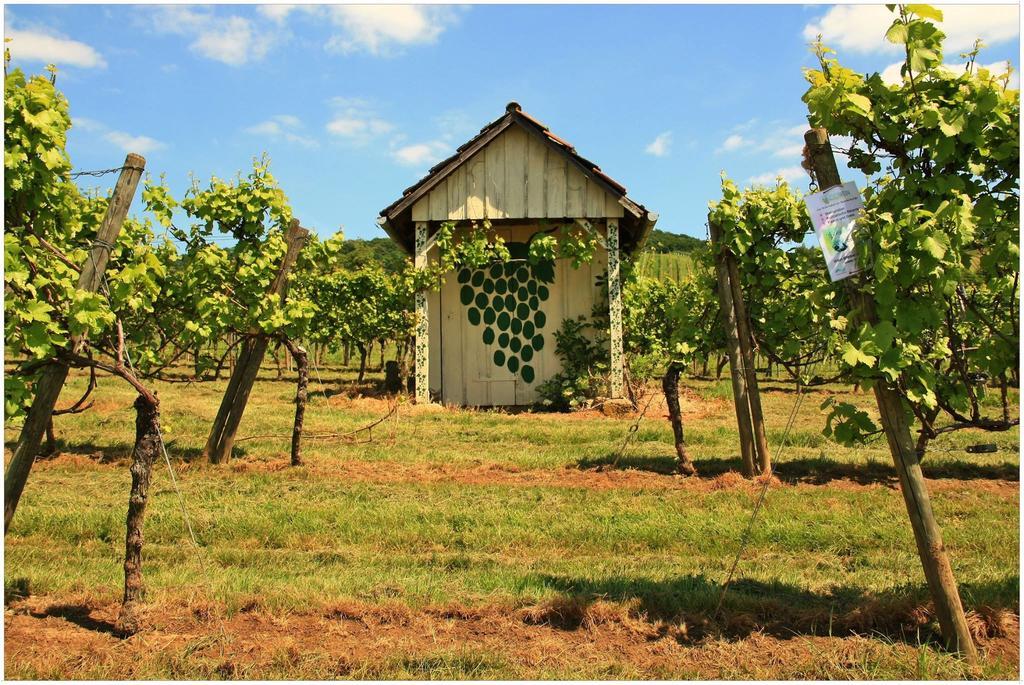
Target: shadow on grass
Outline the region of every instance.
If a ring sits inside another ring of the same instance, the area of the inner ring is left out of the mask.
[[[31,582],[29,578],[25,577],[16,577],[18,578],[5,579],[4,590],[4,600],[5,606],[15,601],[27,598],[31,593]]]
[[[55,442],[55,451],[45,456],[36,457],[40,461],[55,460],[64,455],[72,455],[89,459],[101,464],[116,464],[127,463],[130,459],[133,444],[123,441],[115,441],[101,446],[92,442],[74,442],[58,437]]]
[[[205,461],[206,459],[203,454],[204,448],[198,447],[187,447],[177,445],[175,440],[166,441],[167,453],[172,461],[179,461],[185,463],[190,463],[194,461]],[[232,455],[230,461],[245,458],[249,454],[246,447],[234,445],[232,449]]]
[[[56,450],[53,454],[43,457],[37,457],[38,461],[54,460],[64,455],[70,455],[87,458],[101,464],[127,465],[130,460],[132,448],[131,444],[124,442],[116,442],[105,445],[100,445],[90,442],[72,442],[59,438],[56,442]],[[203,447],[180,447],[173,439],[165,442],[168,455],[172,462],[190,462],[203,460]],[[245,458],[249,454],[244,446],[234,446],[232,460]]]
[[[32,611],[31,615],[36,618],[57,617],[65,620],[87,630],[118,636],[114,623],[92,617],[90,607],[80,604],[56,604],[51,605],[40,611]]]
[[[778,465],[775,475],[784,482],[799,483],[823,484],[832,480],[845,479],[863,484],[897,482],[898,478],[894,466],[882,462],[850,463],[818,458],[786,460]],[[964,459],[947,460],[931,463],[927,459],[921,464],[925,477],[933,479],[973,480],[996,480],[1019,481],[1019,466],[1008,462],[993,464],[980,464]]]
[[[649,457],[624,455],[619,460],[616,468],[624,470],[636,470],[656,473],[666,475],[678,474],[677,467],[678,463],[674,457],[666,456],[653,456]],[[582,458],[576,462],[576,468],[583,470],[603,470],[609,468],[615,461],[617,455],[613,453],[603,456]],[[739,460],[735,464],[735,470],[739,470]]]
[[[853,586],[840,586],[825,592],[815,592],[790,584],[741,578],[733,581],[717,614],[716,610],[721,592],[720,580],[697,574],[662,580],[614,576],[595,579],[550,575],[538,575],[533,581],[562,595],[540,620],[561,630],[575,630],[587,623],[590,606],[599,599],[635,604],[635,614],[651,620],[687,623],[689,638],[698,639],[707,635],[720,635],[733,639],[744,638],[757,631],[784,639],[800,636],[833,636],[874,633],[913,644],[940,637],[926,586],[907,586],[880,593]],[[960,585],[966,611],[973,610],[984,631],[994,636],[1005,630],[1001,617],[1008,613],[1019,614],[1019,574],[988,583]]]
[[[847,480],[862,484],[895,484],[899,481],[894,466],[880,462],[841,462],[823,458],[804,458],[783,461],[776,464],[773,475],[783,482],[791,484],[825,484],[834,480]],[[995,464],[978,464],[965,459],[947,460],[931,463],[926,459],[922,465],[925,477],[933,479],[972,480],[994,480],[1019,481],[1020,473],[1018,464],[1007,462]],[[626,456],[619,460],[617,469],[631,469],[667,475],[675,474],[677,461],[671,456]],[[741,458],[698,458],[694,461],[698,471],[697,478],[714,479],[728,472],[741,472]],[[579,470],[596,470],[610,467],[615,459],[615,453],[598,457],[589,457],[578,460],[575,465]]]
[[[812,386],[802,391],[798,391],[795,386],[773,385],[761,387],[760,392],[764,394],[795,395],[799,392],[802,392],[808,395],[827,396],[857,396],[861,393],[853,392],[849,389],[839,389],[829,388],[825,386]]]
[[[366,379],[363,383],[358,383],[354,380],[340,381],[337,386],[330,388],[325,387],[323,391],[316,390],[316,395],[329,397],[342,396],[347,399],[353,399],[358,397],[380,399],[392,398],[401,393],[390,392],[385,389],[383,380]],[[329,382],[325,378],[322,386],[328,386]]]

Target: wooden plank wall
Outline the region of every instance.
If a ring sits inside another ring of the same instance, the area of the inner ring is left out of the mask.
[[[560,328],[563,320],[581,315],[589,317],[594,305],[601,297],[600,289],[596,284],[597,277],[607,271],[607,253],[599,247],[592,261],[575,270],[568,259],[557,260],[554,284],[549,285],[550,297],[539,306],[548,320],[541,332],[546,340],[543,349],[536,352],[530,363],[537,373],[533,383],[525,383],[521,377],[493,364],[493,354],[499,347],[497,342],[485,345],[482,336],[485,325],[473,325],[468,321],[466,309],[459,300],[460,286],[454,273],[447,274],[441,291],[431,299],[431,307],[439,299],[440,316],[433,315],[438,309],[431,309],[431,389],[441,387],[442,402],[446,404],[470,406],[493,406],[530,404],[538,399],[536,387],[562,369],[556,353],[554,333]],[[495,232],[509,242],[525,242],[537,230],[535,226],[502,227]],[[596,230],[604,231],[604,223],[595,225]],[[433,327],[436,320],[440,328],[439,332]]]
[[[467,161],[412,206],[412,221],[433,221],[474,219],[563,218],[619,218],[623,216],[623,208],[616,198],[595,182],[589,179],[561,153],[517,125],[513,125]]]

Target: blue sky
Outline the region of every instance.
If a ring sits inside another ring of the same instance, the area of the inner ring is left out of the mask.
[[[73,124],[68,149],[77,170],[117,167],[127,150],[142,152],[153,175],[164,174],[177,196],[187,188],[189,171],[201,179],[232,176],[265,150],[302,224],[326,235],[342,227],[348,237],[383,237],[375,222],[379,211],[514,100],[628,188],[630,196],[660,214],[659,229],[703,236],[707,202],[718,197],[718,174],[724,169],[741,184],[771,181],[778,173],[806,189],[798,164],[806,112],[800,98],[806,87],[800,68],[814,64],[806,43],[819,31],[849,67],[890,73],[900,54],[882,39],[890,17],[882,6],[776,5],[590,6],[260,6],[6,5],[5,28],[15,65],[37,73],[49,61],[59,65],[58,85],[70,99]],[[987,42],[981,63],[1019,62],[1019,22],[1017,6],[946,7],[947,63],[980,36]]]

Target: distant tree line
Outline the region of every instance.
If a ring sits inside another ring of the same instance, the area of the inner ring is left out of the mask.
[[[645,251],[656,253],[690,253],[699,249],[705,244],[705,240],[688,235],[668,232],[657,229],[653,229],[645,244]]]
[[[369,266],[378,266],[388,273],[396,273],[403,270],[409,257],[394,241],[386,237],[368,239],[346,238],[337,255],[340,267],[347,270],[356,270]],[[693,236],[654,229],[645,244],[645,251],[664,254],[669,253],[690,253],[701,248],[705,244],[704,240]]]
[[[363,239],[355,238],[347,239],[341,244],[336,257],[341,268],[346,270],[353,271],[370,266],[377,266],[389,273],[399,273],[406,267],[409,257],[394,241],[386,237],[381,238]]]

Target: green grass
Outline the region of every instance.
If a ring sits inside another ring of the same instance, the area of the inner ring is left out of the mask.
[[[294,385],[268,369],[256,385],[239,436],[280,433],[282,437],[241,442],[235,466],[213,467],[197,461],[225,382],[159,384],[166,440],[201,548],[193,550],[165,465],[156,464],[145,526],[145,575],[149,603],[173,605],[198,596],[222,605],[230,616],[255,602],[270,613],[307,612],[336,602],[399,603],[417,610],[432,605],[522,607],[569,599],[588,603],[600,600],[636,607],[649,620],[679,621],[688,616],[711,616],[758,491],[714,480],[740,465],[728,381],[686,381],[687,446],[703,476],[692,483],[654,473],[620,487],[584,487],[572,477],[580,468],[607,461],[620,445],[633,419],[406,408],[376,429],[372,443],[305,441],[306,468],[275,468],[287,455]],[[725,604],[725,623],[748,615],[761,629],[804,636],[827,635],[828,621],[877,602],[894,607],[926,601],[927,594],[905,510],[884,443],[846,450],[821,436],[820,402],[830,387],[806,397],[784,450],[779,441],[795,395],[774,391],[764,396],[768,436],[783,484],[770,490]],[[130,478],[126,466],[133,430],[132,394],[112,379],[102,377],[93,410],[56,419],[63,457],[36,466],[5,544],[5,595],[49,595],[110,604],[120,599],[125,509]],[[1018,438],[1017,430],[993,435],[964,431],[943,436],[925,462],[933,501],[967,608],[1000,607],[1019,615]],[[501,652],[442,651],[361,662],[345,677],[652,677],[658,674],[627,662],[527,669]],[[757,671],[798,677],[957,677],[956,662],[927,644],[910,650],[914,660],[885,642],[906,641],[883,618],[868,626],[864,660],[835,670]],[[332,408],[317,391],[336,393],[351,383],[353,372],[332,367],[314,375],[306,430],[343,432],[367,424],[385,411],[385,403],[334,398]],[[662,416],[644,418],[622,464],[648,473],[671,466],[672,433]],[[332,677],[312,663],[262,667],[248,677]],[[153,678],[177,672],[214,678],[188,660],[147,665]],[[963,447],[978,442],[995,442],[996,454],[966,454]],[[987,676],[1016,677],[1016,664],[988,665]],[[41,669],[8,661],[8,672],[43,677]],[[844,393],[844,398],[870,409],[870,395]],[[487,468],[522,482],[487,482]],[[75,677],[110,675],[94,664]],[[84,378],[74,377],[67,398],[84,387]],[[721,667],[722,678],[755,673]],[[547,474],[540,485],[529,481],[533,473]],[[685,668],[659,676],[686,677]],[[362,478],[345,478],[357,466]]]

